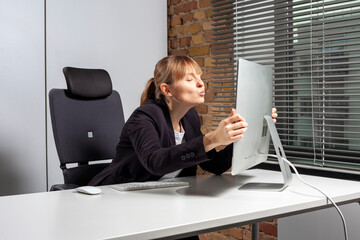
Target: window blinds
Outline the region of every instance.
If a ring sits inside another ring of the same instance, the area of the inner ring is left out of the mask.
[[[231,108],[235,108],[234,68],[235,60],[233,48],[234,43],[233,14],[234,13],[233,4],[234,0],[220,0],[214,1],[212,1],[213,12],[212,16],[213,24],[213,43],[211,49],[213,57],[213,62],[214,66],[212,72],[213,76],[212,87],[213,96],[214,100],[211,105],[211,113],[213,114],[212,127],[216,128],[220,121],[224,118],[228,116],[231,111]]]
[[[235,80],[235,62],[236,58],[242,58],[262,64],[272,66],[274,70],[274,105],[278,110],[279,115],[276,126],[287,156],[292,162],[324,168],[360,173],[360,20],[360,0],[347,1],[341,0],[324,0],[320,1],[300,0],[287,1],[249,0],[230,0],[228,1],[213,1],[214,13],[214,53],[220,87],[227,83],[228,89],[220,88],[217,99],[221,99],[220,90],[224,90],[224,95],[228,95],[222,99],[235,102],[235,81],[230,85],[231,80]]]

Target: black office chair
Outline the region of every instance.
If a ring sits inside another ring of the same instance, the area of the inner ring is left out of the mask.
[[[62,169],[64,178],[64,184],[53,185],[50,190],[51,191],[70,189],[80,186],[87,185],[90,180],[107,166],[109,162],[104,163],[98,160],[112,159],[115,154],[116,148],[122,128],[124,124],[124,118],[122,104],[119,93],[112,89],[111,79],[109,75],[105,70],[99,69],[84,69],[69,67],[63,69],[68,89],[52,89],[49,94],[50,112],[55,143],[60,162],[60,168]],[[97,161],[97,164],[91,164]]]

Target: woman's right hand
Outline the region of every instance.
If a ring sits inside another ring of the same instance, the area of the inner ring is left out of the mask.
[[[243,134],[247,131],[248,124],[246,123],[244,118],[237,114],[235,109],[232,110],[228,118],[222,120],[218,126],[215,131],[210,132],[204,136],[204,143],[205,151],[207,152],[216,147],[222,145],[229,145],[235,141],[243,138]]]

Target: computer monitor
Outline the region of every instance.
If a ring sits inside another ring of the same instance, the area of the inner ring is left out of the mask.
[[[274,140],[273,141],[277,156],[284,179],[284,183],[252,183],[242,186],[241,189],[254,189],[277,190],[281,190],[285,188],[290,184],[291,178],[291,172],[289,166],[281,159],[286,157],[284,152],[275,126],[271,117],[272,108],[273,84],[273,71],[271,67],[262,65],[242,59],[239,59],[237,63],[237,84],[236,105],[237,113],[243,117],[248,124],[248,129],[243,138],[235,142],[233,148],[232,169],[231,171],[232,175],[237,175],[243,171],[259,164],[267,160],[269,151],[270,139]]]

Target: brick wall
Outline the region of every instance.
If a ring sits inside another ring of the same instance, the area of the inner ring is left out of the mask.
[[[210,8],[211,0],[205,0],[187,1],[181,0],[168,0],[168,47],[169,55],[189,55],[197,62],[202,69],[202,78],[206,86],[207,90],[211,90],[211,53],[210,49],[211,41],[211,6]],[[208,132],[211,124],[211,116],[208,114],[209,110],[209,104],[212,100],[212,96],[211,91],[207,91],[205,101],[206,103],[197,107],[197,109],[204,127],[202,129],[204,133]]]
[[[212,115],[212,105],[214,98],[212,79],[214,75],[212,72],[212,56],[211,45],[212,41],[211,0],[168,0],[168,55],[187,55],[193,58],[199,65],[202,69],[202,77],[207,89],[205,103],[196,108],[200,116],[202,123],[202,130],[205,134],[212,129],[213,120]],[[199,236],[201,240],[216,240],[229,239],[250,240],[251,236],[250,225],[214,232],[203,234]],[[260,235],[259,240],[277,240],[277,220],[259,223]],[[198,168],[198,174],[207,174],[207,173]]]

